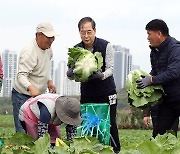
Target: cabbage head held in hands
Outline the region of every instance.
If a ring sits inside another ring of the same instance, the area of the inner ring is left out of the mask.
[[[159,99],[161,99],[164,93],[164,91],[161,85],[155,86],[149,86],[143,89],[138,89],[136,81],[139,81],[137,80],[142,79],[142,76],[150,75],[149,74],[141,70],[136,70],[132,71],[128,74],[126,84],[126,89],[128,93],[128,94],[129,103],[133,106],[139,108],[143,108],[141,109],[152,106],[157,103]]]
[[[75,77],[75,81],[80,82],[87,82],[90,75],[91,76],[94,72],[101,71],[102,71],[101,68],[103,64],[103,58],[101,53],[99,52],[95,52],[94,54],[88,50],[85,49],[80,47],[73,47],[68,49],[68,56],[69,54],[68,61],[68,66],[73,69],[73,72]]]

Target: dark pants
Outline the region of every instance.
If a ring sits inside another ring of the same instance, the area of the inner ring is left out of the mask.
[[[120,143],[119,139],[118,130],[116,122],[117,103],[117,97],[116,93],[112,93],[111,95],[107,96],[94,97],[90,96],[85,96],[81,95],[81,104],[86,103],[109,103],[110,105],[110,125],[111,123],[110,133],[113,139],[113,141],[111,138],[111,146],[112,146],[114,151],[120,151],[121,147],[120,148]]]
[[[157,123],[157,116],[152,116],[153,132],[152,136],[153,135],[154,138],[158,133],[156,128],[158,126],[156,125]],[[171,129],[172,130],[173,130],[177,138],[177,134],[179,123],[179,118],[177,118],[174,123]]]
[[[161,135],[165,134],[167,130],[174,130],[177,135],[178,126],[179,124],[180,108],[180,101],[178,102],[164,102],[158,105],[160,106],[158,106],[157,121],[154,129],[153,136],[154,137],[155,137],[159,134]]]
[[[21,124],[26,133],[27,133],[26,130],[26,126],[25,121],[20,121]]]
[[[19,93],[14,89],[12,91],[11,101],[12,99],[13,110],[14,122],[16,130],[16,132],[25,132],[25,130],[23,128],[19,119],[19,110],[22,105],[26,102],[26,100],[30,98],[31,96],[26,95]]]

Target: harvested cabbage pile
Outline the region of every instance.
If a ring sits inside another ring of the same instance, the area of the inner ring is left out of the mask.
[[[75,76],[75,81],[80,82],[84,82],[88,81],[89,76],[91,76],[94,72],[101,71],[102,71],[101,68],[103,64],[103,58],[101,53],[99,52],[95,52],[94,54],[88,50],[85,49],[80,47],[73,47],[68,49],[68,56],[69,54],[68,61],[68,66],[72,68],[73,68],[73,72]]]
[[[161,85],[155,86],[149,86],[143,89],[139,89],[138,90],[136,81],[143,78],[140,76],[143,75],[145,76],[149,74],[141,70],[133,70],[135,71],[131,71],[128,75],[126,83],[126,89],[128,93],[129,98],[129,102],[132,106],[140,108],[143,108],[152,106],[157,103],[159,99],[163,96],[164,92],[164,91]]]

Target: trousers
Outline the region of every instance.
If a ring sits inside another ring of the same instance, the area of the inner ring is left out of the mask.
[[[22,105],[27,101],[25,100],[27,100],[32,96],[30,96],[23,94],[22,94],[18,92],[14,89],[12,89],[12,94],[11,98],[13,107],[13,111],[14,121],[16,132],[25,132],[24,128],[23,128],[19,119],[19,110]]]
[[[175,123],[177,128],[179,123],[180,109],[180,101],[176,101],[174,102],[163,102],[158,106],[157,119],[156,125],[154,129],[154,132],[153,137],[155,138],[158,134],[162,135],[166,133],[167,130],[171,130],[172,128]]]

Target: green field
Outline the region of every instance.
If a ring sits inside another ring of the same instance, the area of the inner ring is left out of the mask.
[[[120,154],[153,154],[157,153],[164,154],[179,154],[180,152],[180,140],[170,133],[167,133],[161,136],[162,135],[155,137],[157,138],[150,141],[152,130],[144,130],[136,129],[138,130],[128,129],[121,129],[119,130],[119,134],[121,145],[121,149],[122,147]],[[16,148],[13,150],[19,150],[15,153],[20,153],[25,152],[22,148],[21,146],[16,145],[18,138],[11,138],[15,133],[14,124],[12,115],[0,115],[0,138],[5,139],[4,142],[5,145],[10,145],[10,147],[13,142],[16,144],[9,149],[4,148],[7,146],[5,146],[0,148],[0,153],[6,153],[10,154],[10,152],[13,154],[12,150],[11,148]],[[37,148],[30,148],[31,152],[29,150],[30,154],[33,151],[34,153],[41,154],[43,149],[44,150],[48,150],[49,148],[49,138],[48,141],[46,136],[44,139],[41,138],[38,143],[33,146]],[[92,142],[89,140],[85,140],[82,136],[81,141],[79,140],[73,139],[76,140],[71,145],[75,144],[74,145],[74,149],[79,150],[84,150],[81,144],[85,144],[85,147],[92,148]],[[64,125],[61,126],[62,140],[66,141],[65,140],[66,135],[65,133],[65,129]],[[96,143],[95,147],[101,149],[102,147],[103,146],[103,150],[105,147],[104,145],[100,146]],[[29,137],[25,134],[21,134],[27,136],[22,137],[22,138],[27,140]],[[37,150],[41,153],[36,153],[38,152],[32,150]],[[72,146],[68,146],[69,150]],[[49,150],[50,153],[54,153],[53,152]],[[107,154],[107,150],[105,153],[102,154]],[[47,140],[47,144],[43,144],[46,142]],[[59,152],[57,153],[63,153],[61,152],[63,151]],[[59,149],[57,150],[61,150],[63,149]],[[178,135],[179,137],[179,132]],[[88,142],[88,147],[87,145]],[[46,147],[44,146],[47,145]],[[41,147],[40,149],[38,148]],[[108,153],[109,154],[109,150]]]
[[[143,142],[141,141],[146,140],[151,137],[151,130],[140,130],[124,129],[120,129],[119,131],[119,135],[122,148],[128,146],[136,144],[139,142]],[[15,133],[13,118],[13,116],[11,115],[0,115],[0,137],[2,136],[6,136],[6,137],[10,136]],[[62,133],[65,132],[63,126],[62,131]]]

